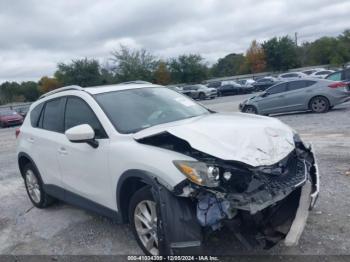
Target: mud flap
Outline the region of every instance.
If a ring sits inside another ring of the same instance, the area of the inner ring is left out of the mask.
[[[306,224],[307,219],[309,212],[309,208],[311,200],[310,194],[311,192],[311,184],[309,180],[308,180],[302,188],[300,197],[299,204],[296,214],[296,215],[293,221],[290,229],[284,241],[285,245],[288,246],[295,246],[297,245]]]
[[[178,197],[174,196],[171,192],[161,185],[158,184],[157,189],[153,188],[153,192],[160,203],[157,205],[159,217],[158,225],[159,241],[159,247],[160,255],[196,254],[200,254],[202,239],[202,230],[196,217],[195,206],[189,198]]]

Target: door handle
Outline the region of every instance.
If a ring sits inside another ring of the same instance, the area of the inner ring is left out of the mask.
[[[26,140],[30,143],[34,143],[34,138],[31,137]]]
[[[64,147],[60,147],[58,150],[58,153],[62,155],[67,155],[67,151]]]

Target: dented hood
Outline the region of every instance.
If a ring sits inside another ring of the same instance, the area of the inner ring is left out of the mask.
[[[186,141],[190,144],[192,148],[224,160],[230,160],[239,161],[255,167],[265,165],[271,165],[276,163],[285,157],[295,148],[293,136],[293,130],[277,119],[273,118],[240,113],[222,114],[224,113],[216,113],[159,125],[140,131],[134,134],[134,138],[138,140],[166,132]]]

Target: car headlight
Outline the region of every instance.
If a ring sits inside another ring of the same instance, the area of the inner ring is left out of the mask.
[[[219,184],[220,175],[220,171],[218,167],[201,162],[197,161],[174,161],[175,166],[191,181],[196,184],[203,186],[210,187],[217,187]]]

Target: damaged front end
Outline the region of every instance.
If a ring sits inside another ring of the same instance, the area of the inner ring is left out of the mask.
[[[284,158],[273,165],[253,166],[237,161],[227,161],[199,151],[191,147],[188,142],[164,131],[163,133],[140,139],[138,142],[164,148],[182,153],[195,159],[198,161],[174,161],[175,166],[188,178],[174,188],[173,192],[175,196],[189,198],[194,207],[196,219],[202,227],[214,231],[224,227],[229,227],[239,240],[247,246],[260,245],[266,248],[271,247],[281,240],[285,239],[285,244],[289,246],[297,244],[306,223],[308,212],[314,205],[319,191],[319,181],[317,164],[311,146],[305,146],[297,135],[294,138],[295,148]]]

